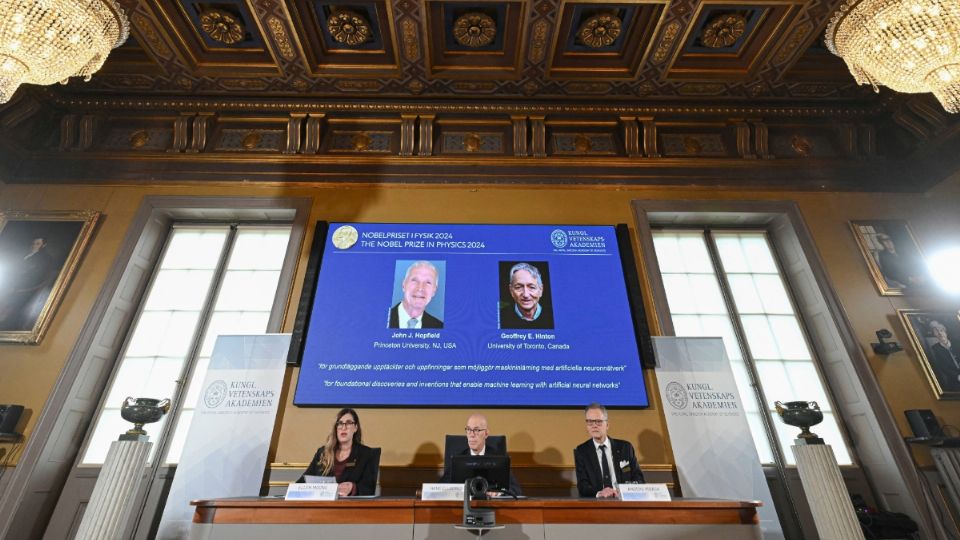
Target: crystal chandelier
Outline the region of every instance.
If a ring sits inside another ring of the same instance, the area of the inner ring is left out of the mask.
[[[960,3],[956,0],[846,0],[832,18],[826,29],[826,44],[830,51],[843,58],[858,84],[884,85],[898,92],[911,93],[932,92],[948,112],[960,112]]]
[[[114,0],[0,0],[0,103],[8,102],[20,84],[27,83],[46,85],[62,82],[73,76],[83,76],[86,80],[103,65],[111,49],[123,43],[128,36],[129,28],[127,18]]]

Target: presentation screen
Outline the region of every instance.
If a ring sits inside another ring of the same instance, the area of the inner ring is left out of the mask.
[[[331,223],[327,229],[315,283],[304,284],[315,289],[303,336],[302,364],[293,403],[303,406],[468,406],[491,407],[581,407],[595,401],[610,406],[646,407],[648,403],[638,344],[614,226]]]

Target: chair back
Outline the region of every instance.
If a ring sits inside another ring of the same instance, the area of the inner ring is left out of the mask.
[[[465,435],[453,435],[447,434],[445,437],[444,462],[444,470],[449,472],[452,465],[452,456],[462,454],[468,450],[467,439]],[[490,454],[503,455],[507,455],[507,450],[506,439],[504,435],[490,435],[486,440],[486,445]]]
[[[382,449],[378,447],[376,448],[371,448],[373,455],[372,460],[372,464],[376,467],[377,475],[375,491],[374,495],[379,496],[381,492],[380,479],[380,461]]]

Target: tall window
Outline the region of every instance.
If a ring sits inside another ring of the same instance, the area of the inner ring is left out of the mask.
[[[761,231],[686,230],[654,230],[654,243],[667,296],[672,321],[676,336],[714,336],[723,338],[750,427],[762,463],[774,463],[774,453],[765,426],[771,426],[776,432],[777,443],[787,464],[796,464],[790,448],[796,435],[796,428],[785,425],[775,417],[773,401],[816,400],[824,414],[824,421],[813,430],[833,447],[839,464],[853,464],[839,427],[835,412],[817,368],[810,348],[765,232]]]
[[[111,442],[132,426],[120,417],[120,407],[127,396],[139,397],[176,398],[179,414],[169,413],[159,422],[146,427],[155,442],[170,417],[178,418],[163,462],[170,464],[178,462],[216,338],[220,334],[253,334],[266,332],[291,231],[290,226],[216,224],[212,225],[177,225],[172,230],[125,347],[123,354],[84,454],[82,465],[98,465],[103,463]]]

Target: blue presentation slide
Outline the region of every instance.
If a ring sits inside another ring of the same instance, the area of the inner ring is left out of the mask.
[[[467,406],[490,407],[581,407],[595,401],[610,406],[648,406],[648,401],[614,226],[331,223],[328,231],[309,320],[294,404],[304,406]]]

